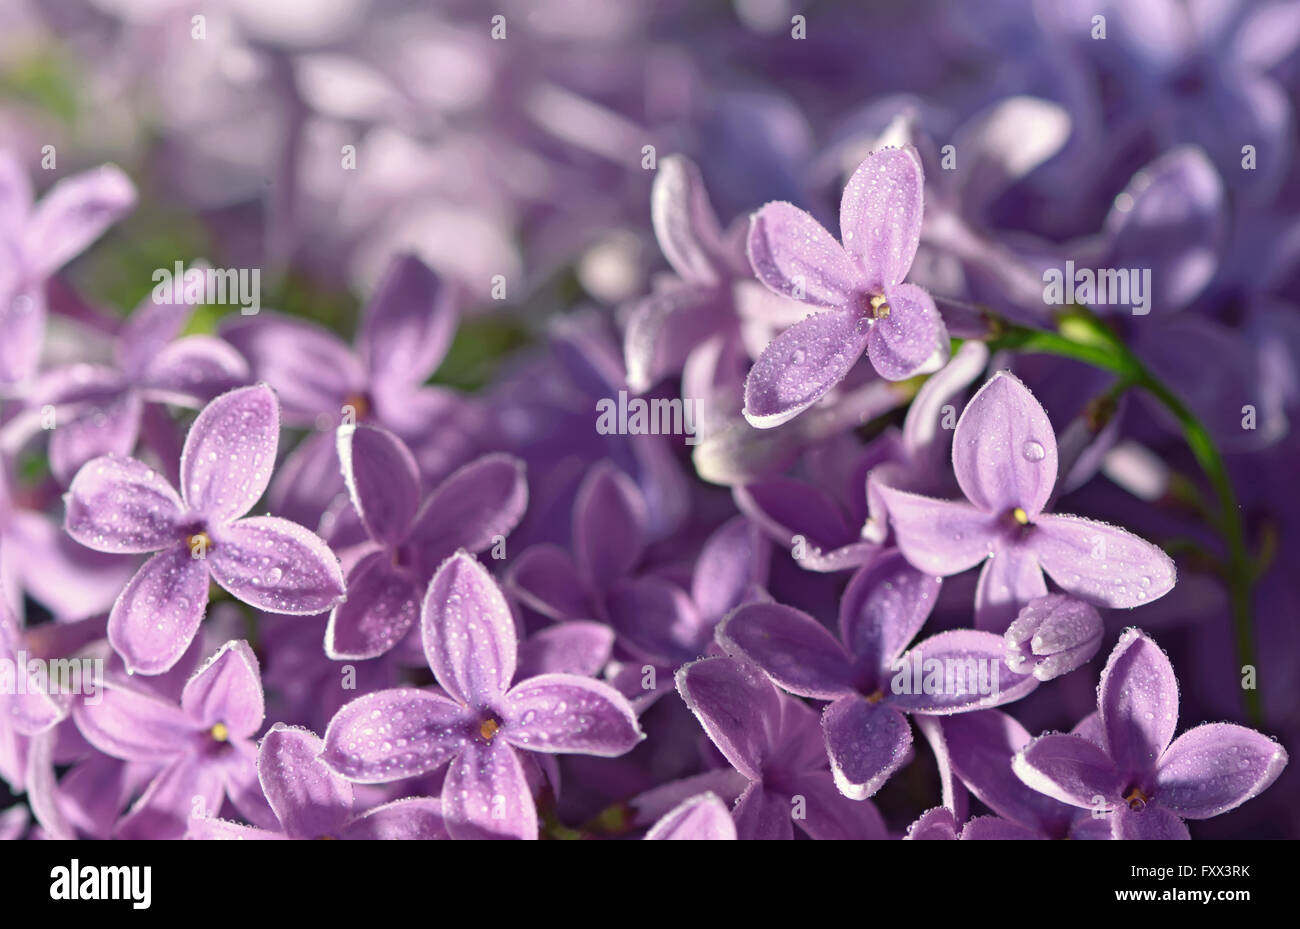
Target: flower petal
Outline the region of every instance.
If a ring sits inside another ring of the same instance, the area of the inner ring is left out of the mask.
[[[449,556],[459,548],[474,553],[481,552],[509,534],[519,522],[527,508],[528,496],[523,461],[510,455],[494,452],[468,463],[449,476],[431,493],[412,526],[408,540],[415,550],[420,567],[426,578]]]
[[[1015,674],[1005,663],[1005,645],[1001,635],[980,631],[959,629],[940,633],[920,642],[897,659],[892,669],[895,673],[887,693],[890,704],[907,712],[942,715],[996,707],[1019,699],[1035,689],[1039,682],[1030,675]],[[942,671],[943,680],[937,683],[932,676],[932,668]]]
[[[516,677],[522,680],[549,673],[573,674],[591,677],[597,676],[610,660],[614,643],[614,631],[603,623],[575,620],[561,622],[532,634],[521,643]]]
[[[1198,726],[1178,737],[1163,754],[1157,772],[1157,795],[1159,804],[1186,818],[1204,820],[1232,809],[1261,793],[1276,780],[1289,760],[1287,752],[1281,745],[1258,732],[1236,724],[1218,723]]]
[[[176,705],[151,693],[126,687],[109,679],[105,682],[98,701],[81,700],[74,704],[71,715],[79,731],[90,743],[101,751],[116,758],[132,761],[157,762],[177,756],[185,751],[194,735],[200,728],[198,723]]]
[[[50,436],[49,455],[51,470],[60,483],[66,484],[72,480],[84,464],[100,456],[129,456],[134,449],[139,432],[142,404],[138,395],[132,390],[124,390],[99,402],[93,402],[80,409],[72,420],[56,427]]]
[[[957,480],[968,500],[986,513],[1001,516],[1018,507],[1023,509],[1031,520],[1039,514],[1049,498],[1057,478],[1058,456],[1055,435],[1044,409],[1019,379],[1005,371],[998,371],[972,398],[957,423],[953,441],[953,465]]]
[[[792,799],[765,788],[761,782],[757,781],[750,784],[740,796],[732,812],[736,826],[738,839],[744,841],[767,840],[789,840],[793,838]]]
[[[432,579],[423,602],[421,626],[425,655],[438,682],[454,699],[474,707],[489,706],[509,688],[517,664],[517,634],[513,617],[502,593],[485,568],[469,554],[460,552],[447,559]]]
[[[441,695],[413,688],[397,688],[367,694],[343,706],[330,721],[325,734],[322,759],[327,766],[350,781],[362,783],[384,783],[431,772],[445,764],[466,746],[472,722],[463,707]]]
[[[687,799],[660,818],[645,835],[645,840],[733,840],[737,838],[735,824],[727,807],[717,795],[711,792],[706,792]]]
[[[504,586],[525,606],[553,620],[574,619],[588,615],[590,611],[577,568],[569,554],[555,545],[541,543],[525,549],[511,564],[505,577]]]
[[[1065,590],[1097,605],[1113,608],[1130,608],[1158,599],[1174,587],[1177,569],[1172,559],[1158,547],[1123,529],[1079,516],[1043,514],[1036,519],[1026,543],[1050,577]]]
[[[728,653],[749,661],[761,668],[777,685],[791,693],[817,699],[833,699],[854,692],[851,659],[839,641],[816,620],[799,610],[775,603],[744,604],[727,617],[716,631],[717,640]]]
[[[937,601],[942,581],[913,568],[897,551],[890,551],[861,569],[852,577],[841,598],[839,614],[840,635],[853,657],[863,666],[873,670],[887,668],[918,634]]]
[[[1179,699],[1178,683],[1168,658],[1158,645],[1138,629],[1129,629],[1124,632],[1109,658],[1100,678],[1098,704],[1100,720],[1104,729],[1107,751],[1120,771],[1130,777],[1154,773],[1158,761],[1172,740],[1177,722]]]
[[[752,591],[766,584],[768,548],[753,525],[744,516],[736,516],[724,523],[709,536],[696,559],[692,574],[691,597],[704,621],[717,620],[752,595]]]
[[[179,839],[186,833],[197,809],[210,812],[220,809],[224,793],[222,773],[212,765],[204,764],[192,755],[185,755],[178,758],[160,771],[128,813],[115,827],[114,837],[121,839]]]
[[[364,660],[385,654],[400,642],[415,622],[420,611],[420,591],[415,583],[392,567],[390,554],[386,549],[365,556],[347,573],[347,599],[333,608],[326,631],[325,648],[327,656],[336,660]]]
[[[658,244],[668,262],[682,279],[693,283],[710,284],[719,280],[715,257],[721,245],[722,234],[717,217],[711,205],[698,168],[690,159],[680,155],[670,155],[659,162],[651,192],[651,220]]]
[[[413,386],[425,382],[442,361],[456,332],[459,320],[449,287],[445,286],[437,274],[414,255],[403,255],[393,259],[365,310],[358,340],[358,353],[373,379]]]
[[[1113,838],[1119,840],[1154,840],[1158,841],[1179,840],[1190,840],[1190,834],[1186,826],[1175,813],[1158,804],[1149,804],[1143,809],[1135,810],[1125,804],[1121,804],[1110,816]]]
[[[147,399],[187,406],[198,406],[206,403],[223,393],[248,383],[250,379],[248,363],[226,342],[211,336],[194,335],[181,339],[165,347],[151,358],[141,377],[140,386]]]
[[[268,386],[260,384],[231,391],[215,399],[199,413],[186,439],[181,461],[181,493],[188,506],[215,520],[234,519],[248,512],[266,490],[274,467],[280,427],[278,401]]]
[[[414,458],[407,447],[396,436],[384,429],[363,425],[352,427],[339,427],[337,434],[337,449],[344,479],[352,502],[372,539],[392,545],[404,540],[421,500],[419,471]]]
[[[443,789],[443,812],[448,831],[454,839],[514,839],[529,840],[538,838],[538,822],[535,804],[516,751],[502,739],[487,744],[475,740],[470,742],[450,766]]]
[[[1022,545],[1000,545],[991,553],[980,572],[975,601],[975,625],[977,629],[1001,634],[1006,631],[1021,609],[1031,601],[1048,593],[1042,570],[1033,552]]]
[[[764,762],[773,749],[781,715],[780,693],[755,669],[741,662],[727,658],[706,658],[689,664],[678,670],[675,677],[678,692],[720,751],[739,772],[751,780],[760,780]]]
[[[309,615],[329,610],[342,600],[345,590],[344,578],[337,557],[319,537],[295,523],[277,517],[263,516],[242,519],[213,531],[213,545],[206,558],[215,581],[238,599],[269,612]]]
[[[888,148],[873,153],[862,162],[847,182],[842,194],[840,213],[841,238],[846,252],[857,262],[871,293],[882,293],[902,280],[911,266],[919,244],[923,210],[924,176],[920,159],[912,146],[902,148]]]
[[[265,708],[259,663],[248,643],[241,640],[232,640],[223,645],[185,685],[181,698],[182,709],[205,728],[224,723],[232,736],[248,739],[252,737],[261,726],[265,716]]]
[[[639,657],[676,666],[701,656],[711,640],[711,627],[703,623],[691,599],[675,584],[660,577],[643,577],[618,583],[606,596],[606,605],[610,622],[618,633],[621,643]]]
[[[933,300],[927,292],[912,284],[896,284],[885,293],[890,310],[887,316],[873,320],[868,332],[867,349],[872,365],[881,376],[889,380],[902,380],[912,376],[947,343],[946,331]]]
[[[578,490],[573,509],[573,547],[579,573],[586,584],[597,590],[606,590],[617,580],[627,575],[640,560],[643,553],[647,519],[646,503],[635,483],[624,473],[608,462],[600,462],[589,471]]]
[[[747,246],[751,266],[759,280],[777,294],[820,307],[848,307],[862,290],[861,276],[840,244],[809,214],[787,202],[773,202],[767,204],[751,217]]]
[[[150,558],[135,574],[120,594],[110,613],[107,630],[110,644],[122,658],[128,670],[149,674],[161,674],[176,664],[195,636],[208,602],[209,572],[205,559],[192,558],[190,549],[183,545],[173,545]]]
[[[885,823],[875,804],[868,800],[851,800],[840,791],[830,773],[825,771],[817,771],[801,776],[793,786],[806,802],[806,818],[798,823],[803,831],[815,840],[880,840],[889,838]]]
[[[1101,810],[1115,806],[1125,785],[1123,777],[1109,756],[1098,746],[1077,734],[1053,734],[1039,736],[1017,753],[1012,762],[1013,771],[1030,788],[1064,803],[1081,808]],[[1127,806],[1119,801],[1120,808]]]
[[[80,253],[103,234],[105,230],[133,207],[136,201],[136,191],[128,176],[113,164],[106,165],[59,181],[47,192],[32,212],[24,236],[24,252],[35,273],[41,276],[49,275]]]
[[[324,749],[324,742],[310,731],[277,723],[264,736],[258,749],[257,774],[265,796],[287,834],[296,838],[337,837],[352,814],[353,785],[329,769],[319,757]]]
[[[910,563],[921,571],[938,576],[947,576],[960,573],[982,562],[992,550],[997,537],[995,519],[983,511],[964,502],[947,501],[902,491],[877,483],[875,489],[884,501],[898,546]]]
[[[952,811],[946,807],[940,806],[927,810],[910,825],[904,839],[914,841],[957,840],[957,820]]]
[[[853,309],[835,308],[820,312],[793,325],[770,342],[753,365],[745,382],[745,419],[757,429],[772,428],[790,420],[816,403],[840,383],[858,361],[867,346],[871,328],[868,320]]]
[[[905,716],[886,702],[871,703],[856,694],[834,701],[823,713],[822,722],[831,769],[836,784],[842,794],[854,800],[862,800],[875,794],[893,774],[912,757],[912,739],[911,728]]]
[[[66,497],[65,530],[77,541],[93,550],[117,553],[136,553],[154,551],[167,545],[177,538],[176,524],[182,513],[182,501],[165,479],[151,468],[135,459],[106,455],[86,463],[73,480]]]
[[[566,674],[546,674],[523,681],[508,692],[503,702],[504,720],[501,735],[517,748],[545,753],[577,753],[609,757],[626,754],[645,737],[627,700],[610,686],[589,678]]]
[[[443,816],[441,800],[435,798],[414,797],[396,800],[371,809],[346,827],[342,837],[351,840],[447,840],[451,839]]]

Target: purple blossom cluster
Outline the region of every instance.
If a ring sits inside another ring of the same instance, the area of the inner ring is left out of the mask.
[[[230,0],[20,0],[0,13],[0,142],[0,837],[62,839],[1166,839],[1300,836],[1287,748],[1300,736],[1300,498],[1293,492],[1300,399],[1300,174],[1294,155],[1300,88],[1300,7],[1285,0],[824,4],[507,0],[496,5],[359,0],[274,4]]]

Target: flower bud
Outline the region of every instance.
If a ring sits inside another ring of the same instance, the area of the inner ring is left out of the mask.
[[[1031,674],[1040,681],[1047,681],[1065,674],[1081,666],[1094,656],[1100,645],[1103,632],[1102,620],[1096,609],[1086,602],[1064,594],[1050,594],[1033,600],[1023,607],[1004,635],[1007,652],[1005,662],[1017,674]]]

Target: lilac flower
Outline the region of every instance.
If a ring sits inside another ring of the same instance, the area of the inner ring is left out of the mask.
[[[990,710],[943,718],[941,726],[949,761],[964,785],[997,815],[972,818],[964,827],[961,838],[968,839],[1025,838],[1060,839],[1110,839],[1111,833],[1110,817],[1093,809],[1083,810],[1060,802],[1029,788],[1013,772],[1013,757],[1032,740],[1030,734],[1015,720],[1001,711]]]
[[[192,819],[185,838],[206,839],[448,839],[437,798],[402,798],[358,815],[354,810],[353,784],[327,768],[320,758],[324,745],[320,738],[310,731],[277,723],[262,738],[257,754],[257,777],[264,795],[280,826],[279,830],[263,829],[209,817]]]
[[[537,838],[537,815],[520,752],[575,753],[612,757],[629,752],[644,736],[627,701],[607,685],[572,674],[546,674],[512,683],[517,665],[517,634],[510,608],[488,572],[468,553],[458,552],[445,562],[431,581],[422,608],[421,626],[425,655],[443,693],[404,687],[365,695],[344,707],[330,723],[325,736],[324,763],[355,783],[381,783],[431,772],[450,762],[443,791],[443,815],[452,838]]]
[[[41,354],[46,315],[44,288],[45,280],[92,243],[109,226],[133,207],[137,193],[127,176],[112,164],[59,181],[36,206],[25,170],[8,150],[0,153],[0,269],[0,331],[6,336],[0,342],[0,384],[26,381],[36,369]]]
[[[334,607],[326,634],[326,653],[333,659],[366,659],[385,653],[400,641],[416,620],[421,594],[441,563],[459,548],[478,554],[516,527],[528,503],[522,462],[505,454],[489,454],[459,469],[421,501],[419,472],[414,458],[400,439],[379,427],[363,426],[339,428],[338,452],[348,493],[372,544],[369,551],[350,568],[347,578],[348,600]]]
[[[736,825],[727,807],[715,793],[705,792],[684,801],[663,816],[646,834],[645,840],[733,840],[737,838]]]
[[[114,834],[122,838],[180,838],[193,812],[216,814],[227,798],[252,821],[265,822],[269,814],[256,782],[254,737],[264,718],[263,692],[257,660],[247,642],[227,642],[185,686],[178,705],[118,680],[105,680],[102,699],[95,704],[82,700],[74,705],[72,715],[78,729],[94,747],[118,759],[157,764],[158,773],[128,813],[118,823]]]
[[[749,781],[732,812],[738,839],[792,839],[794,824],[814,839],[881,839],[886,837],[883,821],[871,801],[847,801],[837,790],[828,770],[814,712],[802,703],[779,692],[749,664],[726,657],[712,657],[690,663],[676,672],[677,691],[732,767]]]
[[[1066,595],[1050,594],[1033,600],[1023,607],[1004,635],[1007,651],[1006,659],[1008,666],[1018,673],[1029,673],[1041,681],[1051,680],[1077,668],[1090,661],[1100,647],[1103,630],[1102,618],[1090,604]]]
[[[923,208],[923,178],[920,160],[913,149],[884,149],[868,157],[848,181],[842,197],[840,220],[842,247],[812,216],[787,203],[770,203],[753,216],[748,239],[748,252],[755,275],[774,292],[824,309],[785,331],[768,345],[752,368],[745,386],[745,416],[754,427],[769,428],[791,419],[821,399],[842,380],[865,350],[878,374],[897,381],[915,374],[946,342],[945,330],[930,296],[915,285],[903,283],[918,248]]]
[[[182,457],[180,495],[148,466],[134,459],[107,455],[87,463],[76,475],[67,495],[66,531],[79,542],[95,550],[120,553],[159,552],[146,562],[122,591],[109,616],[109,640],[131,670],[155,675],[171,667],[193,639],[206,609],[210,578],[240,600],[270,612],[312,614],[329,609],[342,598],[345,583],[336,557],[319,538],[296,524],[274,516],[243,517],[264,493],[274,465],[279,428],[279,407],[275,395],[264,384],[231,391],[214,400],[198,415],[187,437]]]
[[[832,701],[821,717],[825,746],[837,787],[850,799],[870,797],[912,757],[912,735],[905,713],[940,716],[988,708],[1017,700],[1038,686],[1032,677],[1015,673],[1006,666],[1002,638],[986,632],[956,630],[940,633],[907,649],[933,608],[942,582],[913,568],[895,550],[855,573],[841,600],[838,639],[807,613],[776,603],[748,604],[734,611],[717,630],[718,641],[730,653],[752,661],[781,688],[796,695]],[[959,680],[952,669],[978,668],[984,663],[983,687],[975,672]],[[937,666],[944,680],[926,683]]]
[[[15,736],[29,736],[49,730],[66,717],[68,710],[61,698],[50,694],[41,678],[30,673],[28,659],[36,656],[28,654],[21,626],[6,602],[3,584],[0,584],[0,745],[8,744]],[[6,765],[0,764],[0,774],[4,773]]]
[[[1056,482],[1058,461],[1055,436],[1044,410],[1020,381],[1008,372],[997,372],[972,399],[955,426],[952,464],[959,484],[969,503],[939,500],[879,485],[900,550],[920,570],[942,576],[957,574],[983,562],[976,598],[976,626],[1001,633],[1024,604],[1047,593],[1043,570],[1066,591],[1099,606],[1127,609],[1158,598],[1173,588],[1176,571],[1172,560],[1160,549],[1122,529],[1082,517],[1042,513]]]
[[[1099,740],[1079,734],[1046,734],[1032,741],[1014,756],[1013,771],[1030,787],[1071,806],[1110,811],[1114,837],[1120,839],[1190,839],[1185,819],[1207,819],[1232,809],[1263,792],[1275,781],[1289,760],[1281,745],[1254,730],[1230,723],[1203,724],[1174,739],[1179,700],[1178,683],[1166,654],[1139,629],[1129,629],[1122,635],[1102,673],[1098,691]]]
[[[128,456],[134,451],[145,403],[167,403],[194,408],[201,406],[219,394],[248,382],[248,363],[228,344],[211,336],[197,335],[176,339],[191,314],[192,306],[147,300],[134,311],[114,344],[116,366],[77,364],[46,371],[36,387],[33,405],[51,404],[72,414],[51,432],[49,450],[51,471],[66,486],[82,465],[93,458],[109,454]]]

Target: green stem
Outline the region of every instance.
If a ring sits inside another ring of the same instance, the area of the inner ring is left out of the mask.
[[[1222,456],[1204,425],[1170,389],[1158,379],[1111,329],[1085,308],[1077,307],[1060,319],[1060,332],[1011,325],[989,313],[994,330],[989,342],[990,348],[1068,357],[1117,374],[1122,381],[1141,388],[1165,406],[1178,422],[1186,443],[1219,499],[1218,527],[1226,545],[1227,555],[1223,565],[1231,601],[1238,663],[1256,667],[1256,649],[1252,617],[1252,585],[1257,574],[1248,550],[1239,504]],[[1257,689],[1245,689],[1244,696],[1247,712],[1257,726],[1262,723],[1263,710]]]

